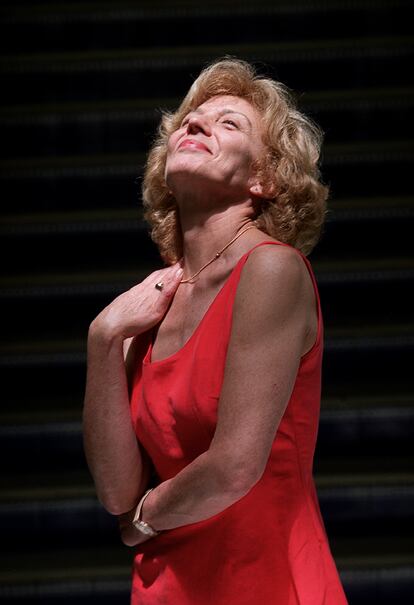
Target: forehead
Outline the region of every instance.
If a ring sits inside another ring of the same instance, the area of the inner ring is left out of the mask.
[[[209,99],[197,107],[197,110],[202,112],[211,111],[219,111],[226,108],[241,112],[248,116],[253,121],[260,122],[260,116],[258,111],[250,102],[243,98],[232,95],[218,95]]]

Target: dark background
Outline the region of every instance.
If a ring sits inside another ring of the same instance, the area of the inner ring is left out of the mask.
[[[412,248],[414,219],[413,172],[413,124],[414,86],[409,77],[414,57],[410,1],[214,1],[203,4],[187,1],[60,1],[40,2],[15,0],[0,7],[1,135],[0,153],[2,272],[0,283],[2,342],[0,353],[2,404],[0,410],[0,543],[0,602],[14,604],[127,604],[133,551],[120,544],[115,520],[98,505],[83,455],[80,423],[85,375],[85,341],[89,322],[108,302],[161,264],[141,218],[139,189],[143,162],[162,110],[174,108],[202,67],[214,58],[229,54],[254,62],[263,74],[276,78],[296,91],[300,108],[316,120],[327,134],[321,166],[324,179],[331,187],[330,212],[323,237],[311,257],[319,282],[326,327],[323,403],[315,472],[321,506],[332,548],[351,605],[411,603],[414,586],[414,544],[409,529],[414,514],[413,431],[414,405],[412,374],[414,342],[412,287],[414,280]]]

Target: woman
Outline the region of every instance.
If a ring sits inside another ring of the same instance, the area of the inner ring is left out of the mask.
[[[343,605],[346,601],[324,532],[312,476],[312,465],[319,413],[322,348],[322,321],[315,279],[305,255],[314,247],[323,221],[327,188],[319,182],[320,131],[297,110],[283,85],[257,76],[250,64],[226,58],[203,70],[175,114],[164,115],[157,140],[149,156],[144,182],[144,199],[153,237],[169,267],[154,273],[106,307],[91,324],[88,339],[88,374],[84,415],[85,451],[101,502],[109,512],[119,516],[123,543],[136,547],[133,571],[132,604],[143,605],[305,605]]]

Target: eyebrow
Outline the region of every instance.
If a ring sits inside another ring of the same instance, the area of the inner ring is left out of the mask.
[[[251,128],[253,127],[251,121],[246,114],[243,113],[230,108],[224,108],[220,110],[219,115],[220,117],[226,114],[238,114],[244,117],[248,122]],[[203,109],[197,108],[194,111],[194,113],[204,113]]]

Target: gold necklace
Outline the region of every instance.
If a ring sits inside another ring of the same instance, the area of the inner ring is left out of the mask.
[[[193,280],[206,268],[212,263],[218,259],[224,251],[242,235],[248,230],[257,226],[255,225],[250,225],[244,229],[230,240],[222,249],[215,254],[213,258],[204,265],[193,275],[189,278],[180,281],[180,283],[193,283]]]

